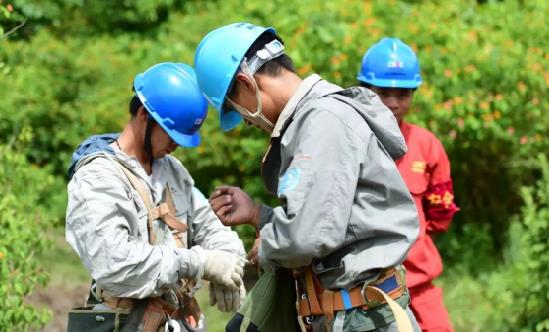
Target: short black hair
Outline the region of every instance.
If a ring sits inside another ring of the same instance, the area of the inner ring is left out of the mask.
[[[129,106],[129,111],[131,115],[132,118],[135,118],[137,114],[140,107],[144,105],[142,103],[141,101],[137,95],[135,94],[135,90],[134,83],[132,83],[132,85],[131,90],[134,94],[130,101]]]
[[[263,74],[271,76],[279,76],[283,68],[291,72],[296,73],[296,71],[292,59],[286,54],[282,54],[281,56],[277,57],[266,62],[257,72],[259,74]],[[283,40],[277,35],[269,31],[266,31],[254,42],[248,50],[245,55],[246,58],[249,59],[255,55],[258,51],[264,48],[266,44],[276,39],[277,40],[284,44]]]
[[[129,103],[129,111],[131,115],[132,118],[136,117],[137,114],[140,107],[143,105],[140,99],[135,95],[131,98],[131,99]]]

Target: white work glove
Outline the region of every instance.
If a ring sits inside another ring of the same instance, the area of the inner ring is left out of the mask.
[[[213,283],[209,283],[209,291],[210,305],[213,306],[217,304],[218,309],[223,312],[233,312],[237,311],[244,300],[246,295],[246,291],[243,282],[238,290],[230,289],[220,285]]]
[[[201,272],[200,277],[211,282],[224,287],[238,291],[242,284],[243,268],[246,262],[244,258],[234,254],[219,250],[205,250],[198,246],[191,247],[191,251],[195,252],[201,261]]]

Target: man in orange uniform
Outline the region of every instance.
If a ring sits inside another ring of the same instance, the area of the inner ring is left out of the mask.
[[[455,204],[449,161],[442,144],[430,131],[404,121],[403,117],[409,110],[414,92],[421,83],[421,79],[418,60],[412,49],[397,38],[384,38],[379,42],[372,46],[363,57],[361,69],[358,78],[362,85],[370,89],[379,95],[383,102],[395,115],[408,147],[408,152],[396,162],[399,170],[415,200],[420,220],[420,233],[404,264],[407,269],[407,283],[411,297],[411,307],[422,330],[432,332],[453,331],[448,314],[443,302],[442,291],[431,282],[442,273],[442,260],[432,238],[437,233],[447,231],[454,214],[459,210]]]

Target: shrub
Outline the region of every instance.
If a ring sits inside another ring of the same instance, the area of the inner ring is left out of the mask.
[[[28,305],[23,302],[24,297],[32,292],[37,283],[44,285],[47,279],[45,272],[40,269],[37,256],[48,248],[44,236],[44,230],[50,226],[50,220],[44,212],[38,205],[48,185],[52,183],[53,179],[48,173],[28,164],[17,146],[22,142],[18,141],[10,145],[0,145],[0,183],[3,193],[0,197],[0,308],[0,330],[7,331],[21,331],[33,327],[37,328],[44,324],[49,318],[48,310],[38,310]],[[25,130],[21,137],[25,141],[29,140],[29,131]]]
[[[150,0],[116,1],[107,2],[103,1],[65,0],[36,1],[28,0],[12,0],[9,5],[13,12],[13,16],[19,21],[24,20],[28,23],[24,28],[15,38],[27,38],[44,28],[49,28],[58,36],[62,37],[76,33],[80,35],[92,35],[98,33],[118,33],[126,31],[139,31],[144,33],[155,28],[167,19],[171,10],[182,8],[183,0]],[[11,27],[14,23],[0,17],[0,25]]]
[[[485,260],[483,250],[472,243],[472,252],[478,252],[479,256],[472,260],[465,257],[464,261],[474,262],[478,265],[488,264],[489,269],[484,268],[472,278],[468,270],[452,267],[441,280],[446,290],[445,298],[457,330],[470,331],[549,331],[549,250],[549,163],[546,155],[539,155],[533,163],[534,168],[541,174],[540,178],[533,186],[526,186],[521,189],[523,204],[518,215],[512,218],[508,241],[504,251],[505,262],[496,266],[493,261]]]
[[[507,303],[509,311],[514,310],[518,312],[512,317],[528,330],[539,331],[549,331],[549,271],[549,162],[546,155],[539,155],[535,162],[536,168],[541,172],[541,177],[533,186],[523,187],[520,192],[524,202],[520,214],[513,222],[510,229],[511,243],[508,252],[509,269],[516,272],[517,278],[506,278],[507,288],[511,293],[510,301]],[[496,300],[500,294],[495,292],[491,295]]]

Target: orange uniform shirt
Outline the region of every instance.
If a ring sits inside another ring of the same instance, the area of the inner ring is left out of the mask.
[[[439,253],[430,235],[434,233],[447,231],[454,214],[459,210],[454,202],[454,196],[450,171],[450,163],[443,147],[439,140],[430,131],[403,121],[400,126],[408,148],[408,152],[396,162],[398,168],[413,197],[417,207],[420,223],[420,233],[416,242],[410,251],[404,264],[407,269],[407,284],[409,288],[428,282],[439,276],[442,271],[442,261]]]

